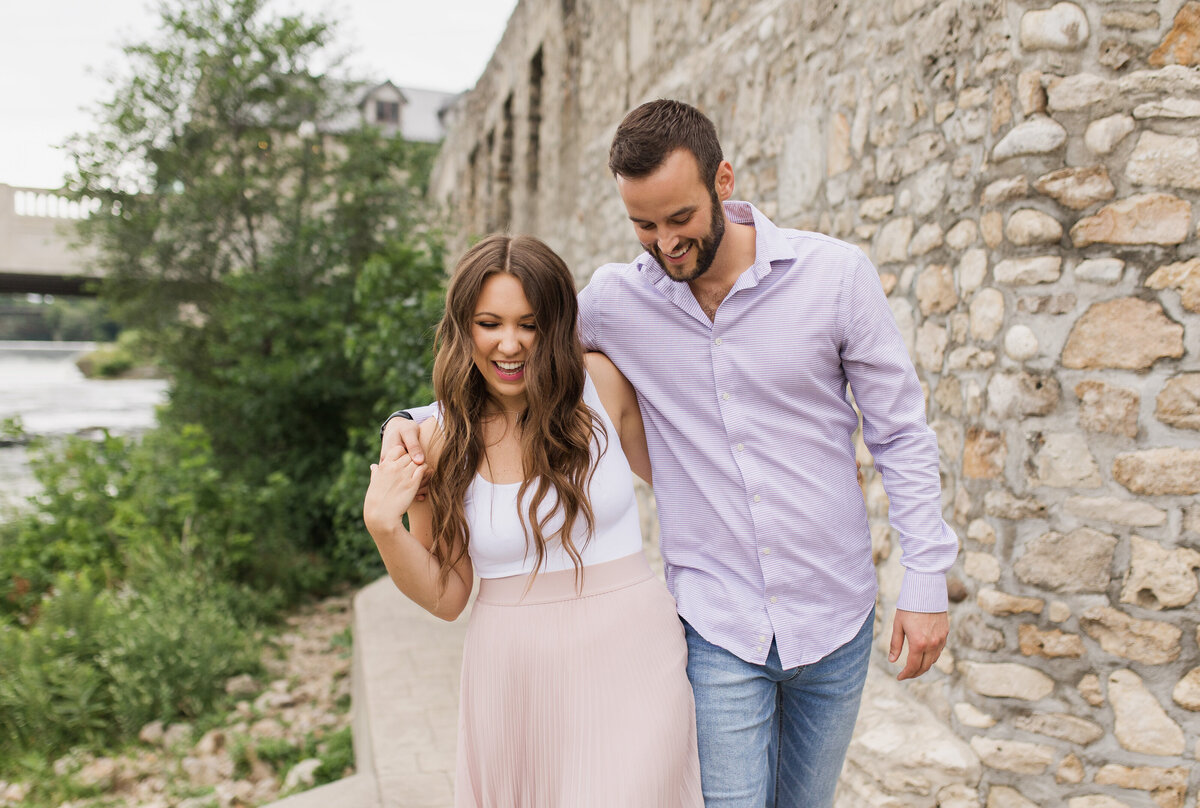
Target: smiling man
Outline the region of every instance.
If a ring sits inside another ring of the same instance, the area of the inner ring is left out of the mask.
[[[853,434],[859,422],[846,387],[863,413],[863,434],[890,499],[890,521],[899,534],[905,571],[890,640],[890,660],[897,661],[908,644],[901,680],[925,674],[943,649],[948,631],[945,573],[956,557],[958,541],[942,517],[937,441],[925,421],[923,393],[873,266],[860,249],[819,234],[779,228],[748,202],[732,201],[734,172],[707,117],[686,103],[662,100],[642,105],[627,115],[615,134],[608,162],[643,253],[629,263],[603,265],[579,295],[581,335],[587,349],[605,352],[635,387],[646,427],[668,584],[676,600],[689,648],[688,674],[695,693],[702,783],[707,808],[830,807],[867,678],[877,589],[866,510],[856,476]],[[419,456],[415,425],[398,419],[385,427],[384,448],[402,441]]]

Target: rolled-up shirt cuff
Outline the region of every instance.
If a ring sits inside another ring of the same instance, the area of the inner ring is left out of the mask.
[[[896,605],[896,609],[924,613],[938,613],[948,611],[948,599],[945,573],[921,573],[906,568]]]

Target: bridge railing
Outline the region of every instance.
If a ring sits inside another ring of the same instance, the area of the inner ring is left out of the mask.
[[[77,294],[82,292],[85,278],[97,275],[95,248],[80,244],[76,228],[78,224],[100,208],[99,200],[71,200],[61,190],[15,186],[0,183],[0,293],[30,293]]]
[[[54,190],[13,186],[0,184],[0,214],[9,213],[14,216],[74,220],[86,218],[99,208],[100,203],[97,199],[73,200]]]

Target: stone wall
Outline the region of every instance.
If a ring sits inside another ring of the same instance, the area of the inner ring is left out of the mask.
[[[928,416],[940,438],[946,514],[964,545],[951,577],[951,645],[935,671],[908,687],[975,749],[984,767],[976,789],[956,790],[953,805],[1192,808],[1198,806],[1200,702],[1200,501],[1200,246],[1195,235],[1200,173],[1200,2],[1180,0],[1077,0],[1073,3],[933,0],[521,0],[483,78],[463,102],[434,178],[458,244],[494,227],[536,233],[561,252],[584,283],[595,265],[635,255],[637,246],[605,166],[608,143],[624,111],[651,97],[676,97],[695,103],[713,117],[736,173],[737,191],[783,225],[819,230],[861,245],[872,256],[929,396]],[[886,522],[886,497],[863,449],[884,611],[890,613],[901,575],[897,542]],[[887,805],[950,805],[921,782],[894,784]]]

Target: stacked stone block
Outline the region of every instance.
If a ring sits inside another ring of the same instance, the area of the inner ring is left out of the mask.
[[[854,805],[1120,808],[1200,806],[1200,598],[1200,239],[1200,3],[1195,0],[1079,0],[1059,3],[992,0],[702,0],[521,0],[498,50],[448,140],[434,183],[462,240],[480,231],[478,210],[495,208],[463,168],[473,152],[477,173],[500,157],[479,151],[511,92],[516,113],[512,229],[537,233],[562,252],[583,282],[599,263],[630,257],[637,248],[605,167],[608,141],[623,112],[644,99],[663,96],[689,99],[713,117],[736,173],[735,197],[751,200],[782,225],[819,230],[858,244],[871,256],[928,396],[928,419],[940,438],[945,515],[963,540],[951,577],[951,640],[935,672],[906,687],[973,748],[983,766],[959,789],[897,774]],[[902,574],[882,484],[862,446],[883,614],[890,614]],[[539,47],[544,56],[538,193],[522,192],[524,66]]]

